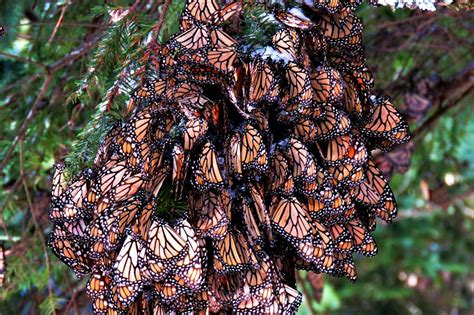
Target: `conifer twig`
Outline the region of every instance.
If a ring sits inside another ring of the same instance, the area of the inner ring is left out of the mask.
[[[47,66],[39,62],[34,61],[30,59],[15,55],[4,52],[0,52],[0,56],[2,56],[10,58],[15,59],[21,62],[31,64],[42,68],[45,70],[46,70]]]
[[[51,44],[59,28],[63,21],[65,13],[67,9],[68,5],[67,1],[62,8],[60,14],[60,15],[52,33],[51,34],[47,42],[47,44]]]
[[[160,15],[159,19],[155,26],[154,26],[152,31],[153,31],[154,34],[152,42],[156,43],[158,41],[158,37],[165,20],[166,15],[169,7],[171,3],[171,0],[165,0],[165,1],[162,7],[162,11]]]

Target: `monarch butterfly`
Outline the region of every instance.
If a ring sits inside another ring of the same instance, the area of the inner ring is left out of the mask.
[[[273,45],[279,52],[284,53],[289,53],[293,60],[297,60],[297,48],[299,45],[300,39],[296,31],[292,29],[281,29],[274,34],[272,38]]]
[[[114,265],[114,286],[112,287],[113,297],[114,300],[120,308],[126,308],[134,301],[138,294],[143,289],[143,285],[148,281],[141,270],[140,266],[145,260],[145,251],[144,244],[133,235],[128,235],[122,247],[119,252]]]
[[[187,247],[188,246],[185,241],[177,232],[177,231],[164,221],[157,219],[153,219],[148,233],[147,250],[148,255],[167,266],[180,259],[185,255]]]
[[[260,248],[260,245],[263,241],[263,237],[258,224],[256,219],[248,202],[244,199],[242,202],[243,221],[247,232],[248,237],[251,239],[252,243],[256,249]]]
[[[303,19],[298,16],[295,15],[285,11],[276,9],[274,13],[275,17],[282,23],[291,28],[295,28],[303,30],[308,30],[314,27],[316,25],[307,19]]]
[[[50,212],[49,216],[51,220],[56,223],[60,223],[65,221],[69,222],[73,222],[81,218],[87,217],[90,215],[88,209],[84,208],[87,202],[87,194],[90,187],[90,180],[86,178],[86,171],[79,175],[77,179],[70,183],[68,188],[63,192],[60,199],[52,199],[53,203]]]
[[[227,274],[219,276],[214,270],[210,272],[209,279],[209,309],[217,311],[221,309],[228,309],[232,307],[232,305],[239,302],[242,296],[240,292],[242,287],[242,282],[240,274]]]
[[[355,165],[349,161],[345,161],[339,165],[329,166],[326,171],[331,175],[334,180],[338,182],[341,187],[345,187],[347,189],[360,185],[363,180],[365,176],[364,171],[364,167],[359,165]]]
[[[182,217],[174,227],[178,233],[187,243],[187,251],[183,259],[179,260],[175,263],[173,272],[174,274],[174,278],[179,284],[184,283],[184,286],[188,288],[194,292],[203,285],[203,269],[201,263],[201,249],[197,237],[193,228],[187,220]]]
[[[243,173],[242,160],[242,144],[241,137],[240,133],[235,133],[230,140],[229,145],[228,155],[229,167],[236,176],[240,178],[241,177]]]
[[[235,48],[237,45],[237,41],[234,39],[229,35],[220,29],[213,27],[215,28],[211,28],[210,35],[210,39],[212,47],[213,48]]]
[[[226,204],[225,189],[220,196],[210,190],[204,197],[191,197],[195,199],[200,198],[203,204],[197,204],[192,210],[196,213],[197,219],[196,225],[199,231],[201,237],[209,237],[213,239],[222,239],[227,232],[230,221],[230,219],[227,214],[230,213],[230,209],[225,209],[231,205]]]
[[[142,208],[143,201],[138,197],[131,200],[127,200],[126,202],[118,204],[105,211],[98,219],[100,223],[101,228],[104,235],[103,239],[106,250],[109,251],[116,249],[121,243],[125,235],[125,230],[133,221],[138,213]]]
[[[203,25],[197,25],[184,32],[180,33],[176,36],[171,39],[171,47],[175,46],[183,52],[194,52],[201,49],[207,49],[210,43],[210,39],[209,32],[207,27]]]
[[[185,155],[183,147],[179,145],[175,145],[173,148],[172,155],[173,160],[172,177],[172,181],[175,183],[179,183],[183,180],[184,180],[186,166],[185,159]]]
[[[333,14],[337,12],[337,8],[338,10],[342,5],[342,1],[340,0],[316,0],[318,1],[313,1],[313,7],[315,8],[319,8],[327,10],[329,13]]]
[[[154,137],[157,142],[159,143],[169,137],[169,134],[175,123],[173,119],[170,117],[163,115],[165,116],[160,118],[162,118],[155,127],[154,133]]]
[[[300,202],[294,197],[284,198],[286,197],[278,197],[274,196],[270,206],[270,216],[273,228],[294,246],[295,246],[302,240],[307,239],[311,239],[312,233],[311,219],[305,205]]]
[[[309,182],[313,180],[315,175],[317,171],[317,167],[313,156],[305,145],[298,140],[293,138],[288,141],[286,152],[286,156],[288,161],[293,168],[292,176],[296,179],[301,179],[305,182]]]
[[[284,313],[288,313],[290,314],[296,312],[302,302],[302,295],[295,289],[285,284],[283,284],[283,288],[280,288],[280,291],[278,297],[279,297],[279,301],[282,306]]]
[[[104,165],[113,155],[115,150],[115,146],[114,142],[116,138],[121,132],[121,128],[119,124],[115,124],[107,134],[103,141],[100,144],[98,151],[94,160],[94,164],[96,167],[100,167]]]
[[[161,86],[161,85],[165,83],[157,84],[158,90],[155,90],[155,82],[150,80],[151,81],[145,81],[132,92],[130,101],[128,105],[128,111],[130,112],[136,105],[140,105],[147,102],[154,100],[157,96],[163,92]],[[158,82],[164,82],[163,80]]]
[[[192,312],[199,314],[203,313],[208,307],[208,294],[207,290],[197,290],[197,292],[186,293],[178,297],[173,303],[173,309],[177,312],[187,313]],[[167,313],[157,313],[165,315]],[[157,314],[156,312],[152,314]]]
[[[107,301],[107,297],[103,295],[93,299],[92,305],[93,313],[102,315],[103,314],[115,314],[118,312],[117,308]]]
[[[203,109],[206,104],[212,102],[208,98],[203,95],[201,87],[196,84],[188,83],[189,82],[184,82],[179,84],[173,89],[168,91],[169,96],[167,97],[171,100],[173,100],[181,104],[186,107],[197,110]]]
[[[289,62],[286,69],[286,77],[289,87],[288,97],[290,102],[293,101],[300,103],[304,103],[312,99],[313,95],[312,90],[310,87],[309,77],[305,69],[301,67],[301,66],[294,62]]]
[[[88,226],[88,231],[91,238],[92,244],[90,247],[90,251],[88,252],[88,256],[92,259],[96,260],[102,258],[104,254],[105,248],[104,241],[105,243],[104,237],[104,233],[100,224],[100,221],[96,219]]]
[[[352,190],[352,192],[356,201],[361,203],[365,205],[376,205],[378,204],[380,200],[380,196],[374,188],[365,180],[364,180],[359,184],[361,185],[355,186]]]
[[[250,269],[246,271],[244,276],[245,282],[250,288],[251,294],[258,294],[258,292],[264,290],[265,287],[269,286],[273,280],[274,272],[272,267],[270,258],[264,254],[262,258],[259,262],[259,267],[255,269]],[[260,303],[265,303],[264,299],[270,297],[260,296],[256,298],[258,298]]]
[[[340,252],[339,252],[335,254],[336,261],[335,259],[336,271],[337,269],[336,275],[341,276],[345,276],[352,282],[356,281],[357,275],[356,268],[351,254]]]
[[[187,290],[176,282],[171,279],[167,279],[166,281],[162,282],[154,282],[154,290],[155,290],[154,294],[163,304],[168,305],[172,304],[182,295],[188,293],[188,290]]]
[[[349,252],[349,253],[353,251],[353,245],[354,247],[352,235],[349,229],[343,224],[336,224],[331,226],[329,230],[331,234],[331,236],[334,241],[334,243],[338,252]]]
[[[87,244],[83,243],[71,236],[62,228],[58,225],[55,225],[53,231],[50,235],[48,242],[48,246],[52,249],[54,254],[67,265],[74,270],[77,276],[82,276],[91,272],[92,261],[85,257],[85,253],[87,252]]]
[[[86,221],[88,221],[89,220],[79,219],[78,220],[73,222],[69,222],[65,221],[66,222],[59,223],[69,235],[74,237],[82,241],[86,241],[89,237],[87,233],[87,226],[88,228]]]
[[[354,248],[353,250],[366,256],[373,256],[377,254],[377,247],[375,242],[365,226],[361,222],[357,217],[345,224],[352,237]]]
[[[202,148],[201,152],[195,162],[193,166],[193,172],[194,176],[193,181],[195,188],[201,191],[205,191],[211,188],[219,188],[223,183],[223,179],[220,168],[218,163],[217,156],[214,146],[211,142],[207,142]]]
[[[100,196],[106,196],[109,192],[113,192],[113,190],[125,180],[129,178],[132,172],[129,168],[125,160],[110,160],[99,170],[98,175],[98,180],[94,183],[95,189]]]
[[[332,44],[328,44],[327,48],[325,51],[327,59],[327,63],[336,69],[343,73],[347,74],[362,68],[366,65],[366,59],[364,55],[364,49],[361,43],[361,35],[357,35],[350,38],[348,43],[340,46],[335,46],[333,42],[329,41]],[[363,88],[366,89],[365,85]]]
[[[346,134],[344,135],[338,136],[328,141],[327,147],[326,154],[323,154],[325,160],[330,161],[336,162],[337,161],[342,160],[349,154],[349,150],[351,147],[353,140],[350,134]]]
[[[361,33],[362,31],[362,24],[355,14],[351,12],[347,9],[341,11],[341,15],[337,17],[326,15],[321,15],[321,20],[319,26],[321,27],[323,35],[328,38],[334,40],[340,40],[346,37]]]
[[[130,139],[128,142],[133,142],[140,143],[149,135],[150,128],[152,121],[152,115],[148,110],[144,110],[132,118],[122,130],[122,132],[126,134]],[[123,150],[128,153],[129,150]]]
[[[93,272],[88,281],[86,287],[86,294],[92,299],[98,299],[102,297],[106,296],[107,290],[108,290],[112,280],[107,274],[107,271],[99,267],[98,269]]]
[[[0,242],[0,288],[4,286],[5,275],[6,271],[6,264],[5,251],[3,242]]]
[[[257,216],[259,223],[264,225],[269,240],[272,242],[274,238],[271,229],[271,222],[268,211],[267,207],[264,200],[263,194],[255,185],[250,185],[250,193]]]
[[[382,219],[387,222],[390,222],[396,217],[398,208],[393,193],[388,185],[385,188],[383,193],[380,198],[381,202],[380,204],[373,207],[372,209],[378,217]]]
[[[127,314],[132,315],[150,315],[152,314],[149,306],[149,301],[146,297],[144,293],[140,293],[137,297],[135,301],[130,306],[127,311]],[[115,314],[119,315],[121,313],[119,312],[111,312],[109,309],[109,314],[107,315],[115,315]]]
[[[364,64],[363,65],[357,68],[352,70],[351,74],[356,84],[358,89],[363,92],[367,92],[374,87],[374,79],[371,72],[368,67]]]
[[[198,1],[187,1],[187,3],[180,22],[180,26],[181,30],[187,30],[193,25],[200,23],[209,23],[214,25],[218,25],[228,20],[235,14],[241,10],[241,4],[239,1],[235,1],[228,4],[221,8],[220,9],[217,2],[213,0],[200,0]]]
[[[163,186],[167,178],[168,178],[169,172],[171,168],[170,163],[165,163],[156,173],[156,175],[148,182],[146,186],[146,190],[152,194],[153,196],[157,197]]]
[[[213,240],[214,266],[216,273],[219,275],[230,273],[243,271],[249,268],[257,262],[251,249],[241,232],[237,230],[229,230],[222,240]]]
[[[325,111],[325,115],[319,119],[315,120],[317,140],[329,140],[335,136],[347,133],[351,127],[351,123],[349,119],[344,112],[339,110],[333,106],[327,105],[322,107]]]
[[[330,67],[326,66],[320,66],[315,69],[311,74],[311,85],[314,90],[313,97],[314,100],[319,103],[324,103],[329,102],[334,103],[338,102],[341,98],[343,94],[343,90],[342,81],[341,77],[338,71]]]
[[[186,6],[184,11],[185,17],[187,13],[195,20],[201,22],[207,22],[213,14],[219,11],[219,4],[214,0],[206,0],[190,1],[186,1]]]
[[[303,143],[308,144],[314,142],[316,137],[316,127],[311,119],[303,118],[297,121],[294,128],[294,134],[295,136],[303,141]]]
[[[234,65],[237,55],[236,51],[232,48],[225,47],[223,48],[219,48],[211,50],[207,52],[207,58],[210,64],[219,70],[225,73],[230,73],[234,71]]]
[[[208,128],[208,124],[205,120],[198,118],[190,118],[186,123],[185,127],[184,136],[184,151],[188,151],[192,150],[195,144],[199,143],[203,138],[206,134]]]
[[[338,217],[342,215],[345,211],[353,206],[350,199],[350,195],[341,193],[334,187],[326,185],[321,188],[319,192],[307,198],[307,205],[310,216],[318,220],[323,220],[323,218],[325,222],[330,222],[330,218],[327,216],[331,216]]]
[[[270,192],[275,192],[282,193],[286,195],[292,195],[294,191],[294,185],[293,178],[290,173],[290,167],[288,161],[280,150],[276,150],[272,156],[271,161],[271,166],[269,174],[269,180]]]
[[[210,18],[211,19],[209,19],[212,24],[217,25],[221,24],[226,21],[227,21],[233,16],[241,11],[242,7],[242,2],[238,1],[234,1],[227,4],[219,10],[214,12]]]
[[[368,157],[368,153],[366,148],[363,142],[356,136],[347,135],[338,136],[328,141],[326,151],[322,153],[325,160],[328,165],[334,165],[349,164],[355,167],[356,166],[365,165],[367,161]]]
[[[260,59],[255,59],[255,61],[249,65],[250,85],[248,93],[248,98],[250,102],[257,102],[268,98],[270,99],[275,96],[275,82],[273,70],[268,62],[265,62]]]
[[[256,128],[249,124],[246,124],[244,128],[242,136],[241,153],[240,152],[242,168],[244,169],[254,169],[258,171],[263,171],[267,169],[267,152],[262,137]]]
[[[51,188],[52,196],[52,201],[54,202],[58,200],[62,193],[66,190],[67,184],[65,169],[64,165],[59,164],[55,164],[54,167],[54,172],[52,180],[52,190]]]
[[[306,261],[316,266],[318,270],[323,272],[330,273],[333,268],[333,248],[334,246],[333,241],[329,232],[321,223],[314,219],[312,223],[313,227],[313,250],[312,254]]]
[[[371,207],[368,208],[379,217],[385,221],[390,222],[396,217],[397,211],[397,206],[392,192],[386,180],[380,170],[376,167],[375,163],[371,160],[369,160],[366,172],[366,176],[367,182],[378,195],[379,197],[379,203],[375,204]]]
[[[363,102],[359,96],[358,91],[356,87],[352,81],[344,76],[344,103],[346,112],[360,121],[365,121],[363,120],[368,118],[364,117],[369,114],[370,106],[366,106],[367,102]]]
[[[397,111],[390,102],[386,99],[379,99],[376,104],[377,104],[374,110],[371,121],[364,125],[363,132],[375,136],[381,136],[390,135],[391,132],[398,129],[402,127],[403,119]]]

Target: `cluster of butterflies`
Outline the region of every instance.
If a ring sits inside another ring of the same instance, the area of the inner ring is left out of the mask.
[[[302,297],[295,287],[295,269],[357,279],[352,253],[374,256],[378,249],[370,233],[375,229],[376,216],[389,223],[396,215],[397,207],[389,185],[370,157],[374,149],[386,151],[409,139],[408,126],[388,99],[371,95],[373,80],[367,66],[361,41],[362,25],[353,12],[355,1],[316,1],[293,8],[274,7],[268,10],[268,19],[276,28],[266,46],[250,47],[239,33],[242,15],[255,6],[237,1],[221,6],[214,0],[189,0],[182,14],[180,29],[158,52],[158,72],[133,91],[129,105],[131,118],[112,129],[99,148],[93,166],[68,181],[62,166],[57,166],[53,180],[51,218],[54,224],[49,243],[55,254],[79,275],[91,274],[86,287],[96,314],[187,313],[295,314]]]

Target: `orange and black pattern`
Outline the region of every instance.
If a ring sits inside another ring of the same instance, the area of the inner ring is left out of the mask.
[[[114,128],[101,143],[93,167],[66,181],[63,166],[57,166],[53,181],[51,219],[55,226],[48,242],[56,255],[80,276],[89,275],[87,289],[95,314],[148,314],[187,313],[294,314],[302,300],[295,288],[295,268],[356,279],[353,252],[372,257],[378,252],[372,233],[378,218],[390,223],[397,215],[397,205],[387,181],[372,160],[372,150],[387,150],[410,139],[408,126],[389,99],[372,94],[373,79],[366,63],[361,39],[362,23],[352,12],[359,1],[327,0],[292,8],[275,7],[268,10],[278,31],[270,37],[269,46],[251,48],[227,23],[243,14],[241,0],[221,6],[217,0],[188,1],[182,15],[179,32],[159,49],[160,63],[158,72],[135,90],[128,105],[132,117]]]

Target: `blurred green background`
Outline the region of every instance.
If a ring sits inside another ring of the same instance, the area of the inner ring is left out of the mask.
[[[474,314],[474,113],[472,109],[474,80],[474,12],[455,5],[428,12],[406,9],[394,11],[386,7],[371,7],[363,5],[358,12],[365,25],[364,38],[369,63],[376,79],[376,91],[393,97],[398,107],[409,119],[414,136],[413,142],[385,155],[376,153],[380,167],[388,174],[400,207],[398,219],[389,226],[380,223],[375,235],[380,253],[375,258],[358,258],[358,281],[353,285],[346,280],[327,277],[311,282],[301,273],[300,289],[306,294],[299,314]],[[92,156],[103,127],[120,118],[131,84],[127,74],[142,72],[152,57],[144,53],[150,31],[158,21],[163,5],[161,1],[89,1],[1,0],[0,5],[0,24],[6,31],[0,38],[0,219],[0,240],[6,249],[7,265],[5,284],[0,290],[0,314],[81,314],[90,311],[83,289],[85,281],[79,281],[43,244],[50,230],[48,218],[51,169],[55,161],[68,157],[71,167],[80,167]],[[171,1],[159,39],[164,40],[177,29],[176,20],[183,5],[181,1]]]

